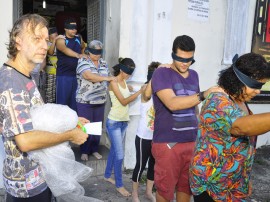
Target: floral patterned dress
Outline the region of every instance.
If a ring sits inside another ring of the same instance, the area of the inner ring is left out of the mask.
[[[250,192],[249,182],[255,151],[256,137],[238,136],[239,137],[233,136],[229,132],[233,123],[237,118],[248,115],[233,101],[229,97],[227,94],[221,93],[213,93],[208,98],[203,105],[201,114],[200,115],[198,135],[195,146],[194,157],[191,163],[190,172],[190,184],[193,195],[198,195],[205,191],[216,201],[224,201],[228,202],[245,201]]]

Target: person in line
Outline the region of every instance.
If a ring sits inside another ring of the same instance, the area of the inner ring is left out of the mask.
[[[77,69],[76,68],[77,75],[78,89],[76,95],[77,109],[78,115],[84,117],[88,119],[92,122],[99,122],[104,120],[105,103],[107,99],[108,82],[109,82],[115,79],[111,74],[106,61],[101,58],[102,53],[103,49],[103,45],[99,40],[94,40],[90,42],[89,46],[86,50],[89,56],[87,59],[83,58],[79,59]],[[88,160],[88,155],[91,154],[97,158],[97,159],[101,159],[102,157],[98,152],[98,148],[100,140],[100,136],[90,134],[86,142],[80,146],[81,152],[81,159],[85,161]]]
[[[130,58],[124,58],[118,64],[113,67],[116,80],[111,81],[109,85],[109,93],[112,104],[106,123],[107,134],[108,134],[111,144],[104,176],[105,180],[115,185],[118,192],[122,195],[126,197],[130,196],[130,194],[124,187],[122,179],[122,165],[124,157],[124,146],[123,144],[129,119],[129,108],[128,104],[136,99],[141,93],[141,89],[133,94],[131,94],[127,85],[126,81],[133,72],[135,68],[135,62]],[[112,171],[114,168],[114,174],[115,180],[111,178]]]
[[[63,35],[58,35],[58,33],[56,27],[52,27],[50,28],[49,29],[49,38],[47,55],[46,62],[46,66],[45,70],[46,74],[45,95],[45,103],[55,103],[56,101],[56,69],[57,65],[56,46],[56,42],[58,38],[66,39],[65,38]]]
[[[56,103],[59,104],[67,105],[73,110],[77,111],[76,102],[77,79],[76,78],[76,68],[78,63],[78,59],[83,58],[88,58],[83,52],[84,48],[85,48],[85,44],[82,39],[81,36],[77,35],[77,24],[74,18],[69,18],[65,20],[64,28],[65,32],[65,39],[59,38],[56,42],[57,53],[57,57],[58,61],[57,60],[56,79]]]
[[[155,199],[159,202],[174,200],[174,191],[176,190],[176,201],[189,202],[191,195],[188,178],[189,165],[193,154],[194,146],[197,134],[197,130],[198,124],[197,119],[198,109],[197,105],[201,102],[204,97],[207,97],[210,92],[222,90],[217,87],[213,87],[204,92],[200,92],[198,73],[189,67],[195,62],[194,58],[195,44],[193,39],[186,35],[182,35],[175,38],[172,49],[172,57],[173,61],[170,68],[166,67],[159,67],[154,73],[152,79],[153,102],[155,111],[154,130],[152,148],[152,153],[155,159],[154,176],[154,182],[157,190]]]
[[[199,121],[199,129],[195,147],[194,156],[190,168],[190,184],[195,202],[230,201],[246,201],[251,192],[251,184],[250,179],[253,161],[255,152],[257,135],[261,135],[270,130],[270,113],[259,114],[253,115],[247,104],[247,102],[260,93],[260,90],[264,83],[270,79],[270,67],[262,56],[254,53],[247,53],[238,58],[235,57],[231,66],[221,71],[219,75],[218,84],[225,91],[222,93],[211,93],[204,102],[201,111]]]
[[[154,182],[154,164],[155,162],[151,152],[153,135],[153,129],[152,124],[154,120],[154,115],[153,102],[151,97],[152,95],[151,80],[153,73],[158,67],[161,63],[157,62],[151,62],[148,67],[148,71],[146,85],[143,86],[142,90],[140,111],[140,115],[141,115],[137,132],[135,140],[136,156],[136,162],[132,177],[132,202],[139,202],[138,189],[140,179],[148,161],[147,178],[145,194],[145,197],[153,202],[156,202],[155,198],[152,193]]]
[[[8,51],[8,60],[0,69],[0,98],[1,102],[0,109],[0,130],[2,134],[6,156],[4,161],[3,172],[4,183],[7,193],[8,201],[19,202],[50,202],[52,194],[46,183],[40,166],[38,162],[34,161],[28,156],[27,152],[56,145],[68,141],[70,141],[76,144],[81,144],[86,141],[88,135],[77,128],[59,134],[43,131],[34,130],[30,113],[30,108],[36,105],[40,105],[44,104],[40,94],[35,83],[31,77],[31,71],[39,64],[43,62],[46,56],[48,47],[47,45],[48,37],[47,21],[39,15],[35,14],[27,14],[19,18],[14,24],[9,36]],[[81,119],[82,122],[87,122],[87,119]]]

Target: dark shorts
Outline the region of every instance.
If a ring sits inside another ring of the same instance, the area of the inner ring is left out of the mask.
[[[189,176],[188,178],[190,162],[193,156],[195,142],[190,142],[186,143],[178,143],[171,148],[168,147],[167,143],[152,143],[152,153],[155,159],[154,176],[154,180],[156,188],[159,194],[164,198],[171,201],[174,197],[174,193],[176,189],[177,192],[182,192],[191,195],[191,192],[189,184]]]
[[[205,190],[204,192],[199,195],[195,196],[193,196],[194,198],[194,202],[214,202],[214,201]]]

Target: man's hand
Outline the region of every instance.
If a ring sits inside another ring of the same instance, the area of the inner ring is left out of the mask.
[[[88,134],[84,133],[81,129],[76,128],[68,132],[72,133],[71,134],[71,138],[70,141],[75,144],[80,145],[84,143],[87,139],[88,138]]]
[[[83,58],[88,59],[90,57],[88,55],[84,54],[77,54],[76,58],[77,57],[79,59]]]
[[[108,76],[107,79],[107,81],[110,81],[108,82],[112,81],[116,81],[117,83],[117,78],[113,76]]]
[[[224,91],[221,87],[217,86],[214,86],[208,89],[209,90],[204,91],[204,98],[205,98],[211,93],[215,92],[219,92],[224,93]]]
[[[86,125],[84,124],[91,122],[89,120],[83,117],[78,117],[79,122],[83,125]]]
[[[55,40],[60,39],[65,39],[67,38],[63,35],[57,35],[59,36],[55,37]]]
[[[171,68],[172,66],[172,64],[166,63],[167,64],[162,64],[158,66],[158,68],[162,67]]]

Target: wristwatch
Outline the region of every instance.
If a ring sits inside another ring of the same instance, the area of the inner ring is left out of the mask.
[[[204,93],[204,91],[202,91],[198,93],[197,96],[199,101],[201,102],[205,100]]]

